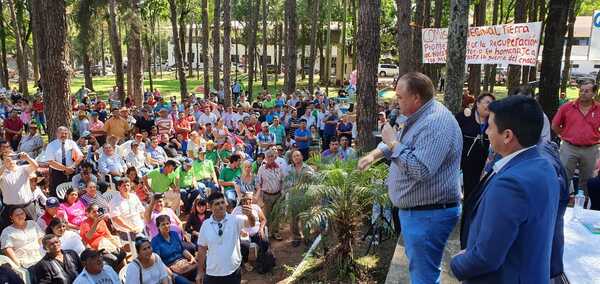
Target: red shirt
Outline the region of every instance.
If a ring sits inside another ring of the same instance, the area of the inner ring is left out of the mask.
[[[190,129],[190,124],[187,118],[184,117],[184,118],[178,120],[177,123],[177,127],[182,128]],[[189,136],[190,130],[187,130],[183,131],[177,131],[177,133],[181,133],[184,139],[187,140]]]
[[[18,117],[14,119],[13,118],[9,118],[4,121],[4,127],[10,130],[15,131],[20,131],[22,130],[24,125],[22,121]],[[11,141],[15,135],[16,134],[6,132],[5,135],[5,139],[9,141]]]
[[[110,236],[110,233],[106,224],[104,220],[100,221],[96,227],[96,231],[93,235],[91,239],[86,238],[86,234],[90,231],[93,224],[93,220],[89,218],[80,224],[80,235],[82,239],[85,244],[90,246],[97,251],[99,243],[102,239]]]
[[[560,107],[552,121],[552,126],[562,128],[561,139],[571,144],[579,146],[590,146],[600,143],[600,103],[594,102],[585,116],[579,109],[579,100],[575,101],[566,103]]]
[[[34,102],[32,105],[33,110],[37,112],[43,112],[44,108],[44,103],[42,102]]]

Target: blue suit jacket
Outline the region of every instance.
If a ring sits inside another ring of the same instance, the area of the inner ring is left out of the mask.
[[[559,198],[559,184],[554,167],[539,154],[536,146],[517,155],[498,172],[491,177],[474,208],[475,213],[467,221],[470,228],[465,252],[454,257],[451,262],[451,268],[455,276],[465,283],[483,283],[487,284],[498,283],[548,283],[550,278],[550,259]]]

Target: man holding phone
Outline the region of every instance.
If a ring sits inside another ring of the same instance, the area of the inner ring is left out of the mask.
[[[37,170],[38,166],[36,161],[31,158],[28,154],[24,153],[15,154],[8,151],[0,153],[3,167],[0,170],[0,190],[2,191],[3,203],[8,207],[2,213],[1,217],[3,221],[2,228],[8,225],[8,212],[11,212],[11,208],[18,207],[23,209],[29,218],[35,218],[36,212],[33,193],[31,189],[29,176]],[[17,165],[16,159],[27,162],[27,165]]]

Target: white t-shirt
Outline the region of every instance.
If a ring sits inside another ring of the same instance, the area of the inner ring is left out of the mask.
[[[60,238],[61,244],[61,248],[64,250],[72,250],[76,252],[79,256],[85,249],[85,247],[79,234],[71,230],[65,230],[64,234]]]
[[[0,190],[2,191],[3,201],[6,204],[15,205],[19,205],[27,203],[33,200],[33,193],[31,190],[29,179],[32,169],[29,165],[24,165],[20,166],[16,166],[12,172],[5,168],[0,178]]]
[[[72,284],[119,284],[121,283],[117,274],[110,266],[104,264],[103,270],[99,274],[93,275],[88,272],[84,269],[77,277]]]
[[[69,167],[73,165],[75,157],[82,157],[83,155],[78,145],[73,140],[67,139],[65,142],[65,146],[66,166]],[[61,142],[58,138],[48,144],[45,151],[45,156],[48,161],[52,160],[62,164],[62,157]]]
[[[242,229],[242,231],[246,231],[250,236],[252,236],[259,232],[260,227],[259,212],[263,211],[259,208],[261,207],[256,204],[252,204],[252,211],[253,215],[255,218],[255,223],[253,227],[247,228]],[[242,207],[240,206],[236,206],[232,211],[231,215],[236,215],[245,216],[242,211]]]
[[[199,233],[198,244],[200,246],[208,247],[206,261],[206,274],[212,276],[226,276],[231,274],[237,270],[241,264],[240,235],[242,229],[245,226],[246,216],[226,214],[224,219],[219,222],[215,221],[212,216],[203,223]],[[222,224],[222,235],[218,236],[218,223]]]
[[[145,209],[140,201],[136,195],[130,193],[127,199],[123,198],[121,194],[115,194],[111,200],[109,205],[111,218],[120,217],[124,223],[131,227],[136,228],[144,228],[144,222],[141,216]],[[113,222],[113,225],[117,231],[128,232],[128,230],[120,226],[115,222]]]
[[[18,229],[11,225],[11,226],[5,228],[0,236],[1,249],[12,248],[17,259],[23,267],[27,268],[37,263],[43,256],[40,250],[40,241],[44,234],[34,221],[28,220],[26,222],[26,226],[24,230]]]
[[[142,278],[143,282],[140,282],[140,278],[139,265],[133,261],[128,264],[126,270],[126,276],[125,283],[130,284],[154,284],[159,283],[164,279],[168,277],[167,268],[160,258],[157,254],[153,253],[154,263],[151,267],[147,268],[142,268]]]

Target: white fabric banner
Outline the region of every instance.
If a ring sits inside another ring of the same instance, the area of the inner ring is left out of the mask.
[[[526,23],[486,26],[470,27],[468,33],[466,59],[466,64],[509,64],[531,66],[536,66],[540,40],[542,22],[533,22],[531,23]],[[448,28],[423,28],[422,33],[423,63],[445,63],[447,55],[447,46]]]
[[[589,60],[600,60],[600,11],[595,11],[592,20],[591,38],[588,57]]]

